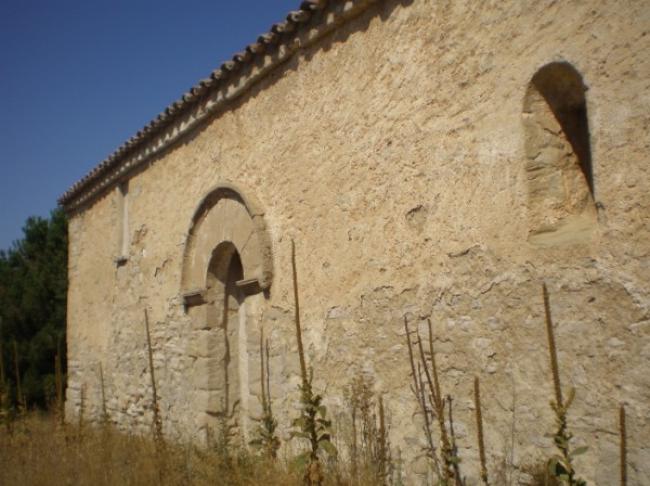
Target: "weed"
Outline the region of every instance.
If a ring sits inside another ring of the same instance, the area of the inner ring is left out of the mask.
[[[551,472],[549,469],[547,461],[537,461],[522,467],[522,471],[530,476],[531,482],[526,484],[529,486],[561,486],[561,484]]]
[[[487,471],[484,438],[482,414],[480,394],[480,387],[479,378],[475,376],[474,383],[474,398],[477,428],[477,439],[481,466],[480,477],[483,484],[487,486],[489,484]]]
[[[101,391],[101,401],[102,409],[101,422],[103,426],[109,425],[110,419],[107,408],[105,390],[105,384],[102,364],[100,361],[99,366],[100,389]]]
[[[626,425],[626,417],[625,408],[623,404],[621,404],[619,410],[619,422],[620,444],[620,480],[621,486],[627,486],[627,448]]]
[[[357,485],[362,478],[372,479],[374,485],[383,485],[389,483],[393,472],[393,468],[383,396],[376,397],[373,388],[374,382],[369,375],[362,373],[356,373],[345,393],[345,397],[350,411],[351,427],[350,460],[351,478]]]
[[[577,478],[572,461],[578,455],[586,452],[587,447],[581,447],[574,449],[570,449],[570,442],[573,436],[568,427],[567,412],[575,397],[575,389],[571,389],[567,399],[563,401],[556,347],[547,286],[543,283],[543,294],[548,342],[555,397],[550,404],[556,416],[557,430],[554,436],[554,442],[560,453],[552,457],[548,464],[549,472],[562,483],[571,486],[585,486],[586,482],[582,478]]]
[[[414,383],[413,389],[418,401],[425,424],[425,433],[429,445],[426,454],[432,461],[439,484],[446,486],[454,484],[459,486],[463,484],[459,468],[460,458],[457,453],[453,435],[452,402],[451,396],[443,397],[440,385],[433,344],[433,335],[431,321],[428,319],[428,342],[430,363],[426,358],[421,336],[417,330],[415,344],[411,341],[411,333],[408,327],[408,320],[404,318],[405,327],[409,357]],[[437,420],[441,443],[440,458],[438,458],[431,428],[432,420]],[[413,348],[416,344],[419,354],[419,360],[416,373],[415,358]],[[445,419],[446,405],[449,405],[449,417],[450,429],[448,429]],[[424,373],[425,379],[421,378]]]
[[[78,414],[78,430],[80,438],[80,442],[82,440],[85,424],[86,400],[86,384],[82,382],[80,389],[79,416]]]
[[[153,432],[155,443],[162,444],[163,440],[162,423],[158,401],[155,373],[153,359],[153,355],[147,309],[145,307],[144,314],[145,326],[149,368],[152,390]]]
[[[61,354],[61,340],[59,339],[57,343],[57,351],[54,359],[55,363],[54,367],[55,369],[55,413],[60,424],[63,424],[64,420],[64,398],[63,383],[64,379],[62,371]]]
[[[321,486],[325,478],[319,456],[321,450],[330,456],[337,456],[337,451],[331,440],[331,421],[327,419],[327,410],[323,402],[323,397],[313,392],[313,369],[307,369],[302,338],[302,333],[300,320],[299,301],[295,248],[295,244],[292,239],[291,255],[295,309],[295,326],[301,372],[300,396],[301,408],[300,416],[292,422],[294,429],[291,434],[292,438],[300,438],[309,441],[309,450],[299,456],[298,463],[306,463],[306,469],[304,477],[305,484],[312,486]]]
[[[258,419],[259,423],[256,431],[257,437],[250,441],[250,445],[259,448],[269,459],[273,460],[277,459],[277,453],[280,446],[280,441],[276,433],[278,423],[273,414],[271,399],[270,384],[270,373],[269,344],[268,340],[264,341],[263,329],[260,335],[260,377],[261,389],[262,417]]]

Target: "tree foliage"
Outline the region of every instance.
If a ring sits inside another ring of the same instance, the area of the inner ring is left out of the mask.
[[[54,359],[58,349],[61,353],[62,362],[65,363],[65,335],[67,280],[67,222],[65,214],[60,208],[52,212],[49,219],[34,217],[28,218],[23,228],[23,238],[13,243],[12,247],[5,251],[0,249],[0,347],[7,381],[15,399],[15,370],[13,341],[15,341],[22,388],[26,401],[31,406],[44,406],[54,393]]]

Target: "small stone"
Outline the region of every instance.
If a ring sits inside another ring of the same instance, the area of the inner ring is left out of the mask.
[[[616,348],[617,348],[625,346],[625,342],[615,337],[613,337],[609,339],[607,343],[609,347]]]

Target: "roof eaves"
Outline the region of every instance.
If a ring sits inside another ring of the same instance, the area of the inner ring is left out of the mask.
[[[75,210],[107,187],[113,184],[133,169],[168,146],[219,108],[224,103],[238,96],[273,69],[283,62],[299,48],[311,44],[340,24],[342,20],[347,20],[361,13],[365,8],[380,0],[306,0],[301,3],[299,10],[289,12],[285,20],[273,25],[269,31],[259,36],[257,40],[247,46],[211,73],[209,77],[201,80],[146,125],[103,161],[70,187],[58,200],[59,204],[70,211]],[[256,67],[260,58],[265,58],[260,67]]]

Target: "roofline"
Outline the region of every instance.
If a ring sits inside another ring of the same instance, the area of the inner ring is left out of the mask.
[[[209,77],[200,81],[88,173],[74,184],[58,199],[58,203],[69,212],[79,209],[97,195],[121,180],[129,173],[163,151],[231,101],[247,91],[270,72],[290,58],[295,52],[312,44],[348,20],[352,19],[380,0],[306,0],[301,3],[300,9],[289,13],[284,21],[273,25],[269,32],[263,34],[254,42],[213,71]]]

